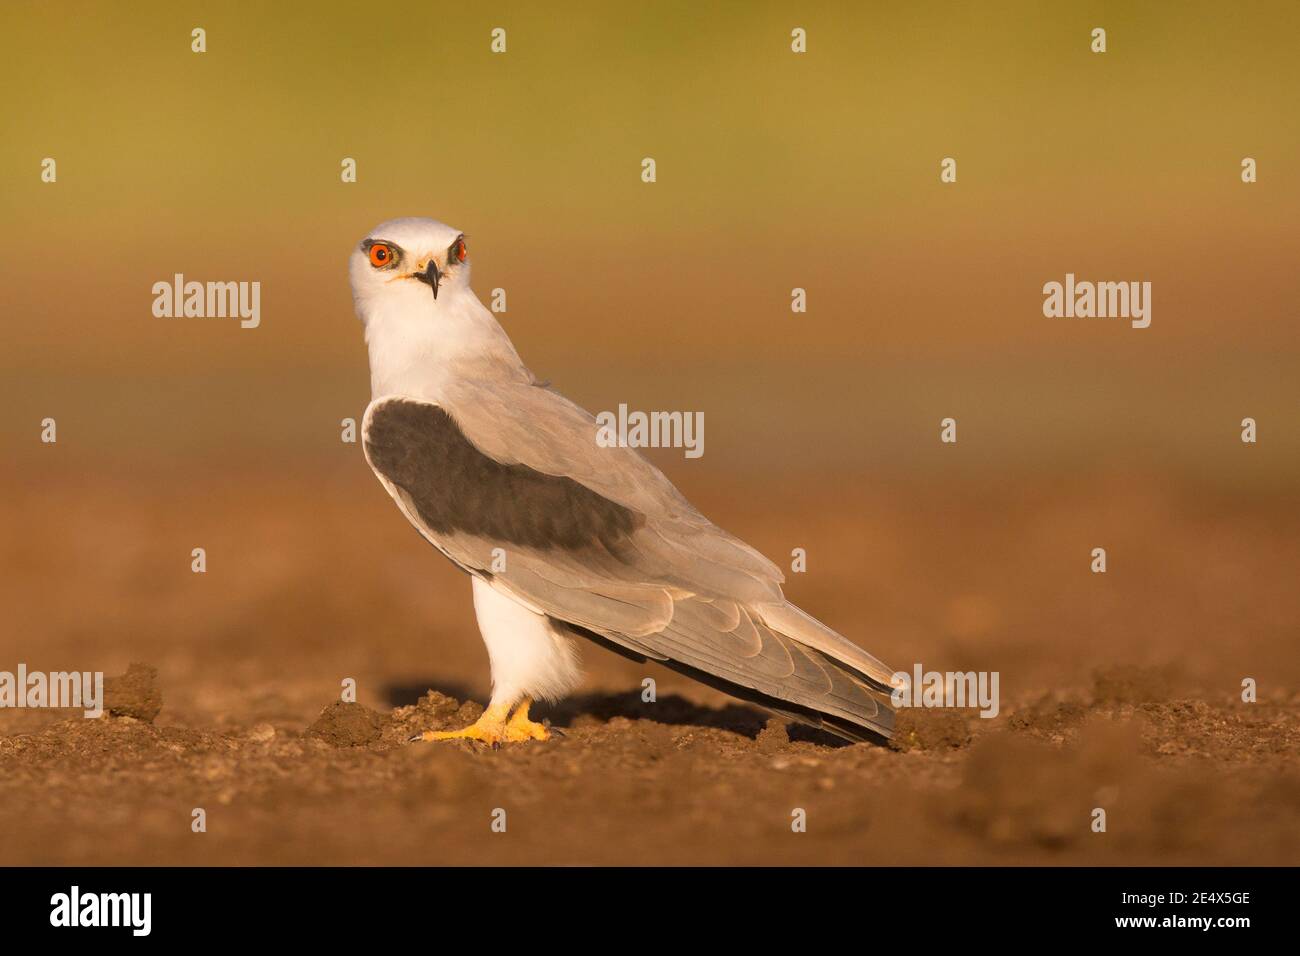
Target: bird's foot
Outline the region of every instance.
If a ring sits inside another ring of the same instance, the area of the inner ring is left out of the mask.
[[[525,699],[516,709],[507,723],[507,732],[511,741],[520,742],[527,740],[547,740],[550,736],[550,732],[547,726],[529,719],[528,714],[531,703],[530,699]]]
[[[527,717],[531,701],[524,699],[507,719],[508,708],[489,707],[475,724],[453,731],[426,731],[410,740],[434,741],[460,739],[480,742],[496,748],[505,743],[516,743],[531,740],[547,740],[551,736],[548,728],[543,724],[532,721]]]

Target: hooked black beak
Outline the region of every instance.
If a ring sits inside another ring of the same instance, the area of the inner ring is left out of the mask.
[[[415,273],[414,276],[417,280],[424,282],[430,286],[435,300],[438,294],[439,283],[441,278],[441,274],[435,260],[430,259],[425,271]]]

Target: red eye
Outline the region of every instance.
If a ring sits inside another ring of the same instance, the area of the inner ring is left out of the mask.
[[[392,260],[392,251],[388,245],[381,243],[377,243],[372,245],[369,251],[369,259],[372,265],[378,268],[389,264]]]
[[[467,252],[465,243],[463,239],[458,239],[454,245],[453,250],[453,256],[457,262],[464,262],[467,256]]]

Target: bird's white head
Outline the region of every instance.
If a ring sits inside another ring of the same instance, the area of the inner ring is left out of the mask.
[[[401,218],[376,226],[353,250],[349,264],[351,285],[357,314],[365,326],[374,395],[401,394],[436,400],[440,386],[455,376],[529,377],[504,331],[474,295],[469,285],[470,263],[466,238],[461,231],[429,218]]]
[[[465,235],[458,230],[432,219],[412,217],[388,221],[374,228],[353,250],[349,263],[351,284],[358,315],[367,325],[372,312],[386,308],[423,308],[431,315],[440,299],[453,298],[469,288],[470,265]]]

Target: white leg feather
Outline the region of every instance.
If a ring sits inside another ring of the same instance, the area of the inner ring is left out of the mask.
[[[493,688],[490,706],[512,707],[524,697],[555,701],[567,695],[581,679],[580,661],[573,641],[555,630],[548,618],[519,603],[507,594],[497,590],[487,581],[476,576],[472,580],[473,600],[478,624],[489,655]]]

